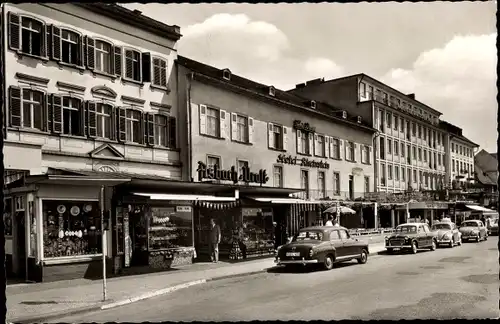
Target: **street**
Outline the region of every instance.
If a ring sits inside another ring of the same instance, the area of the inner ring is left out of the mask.
[[[439,249],[433,252],[421,250],[417,255],[405,254],[372,256],[366,265],[358,265],[355,261],[337,266],[332,271],[311,270],[292,272],[274,268],[263,274],[210,282],[154,298],[112,309],[58,319],[53,322],[164,321],[194,321],[298,320],[385,319],[418,319],[495,318],[499,316],[498,281],[498,237],[489,237],[489,241],[477,243],[465,243],[460,247]]]

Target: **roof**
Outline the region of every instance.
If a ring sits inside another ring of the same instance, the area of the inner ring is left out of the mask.
[[[489,153],[483,149],[474,156],[474,161],[475,165],[477,165],[485,172],[497,172],[498,170],[498,161],[496,158],[496,154],[494,155]]]
[[[175,41],[179,40],[182,36],[180,33],[180,27],[175,25],[168,25],[144,15],[138,10],[130,10],[115,3],[104,3],[98,2],[92,3],[75,3],[75,5],[79,6],[91,11],[122,22],[128,25],[136,28],[143,29],[155,34]]]
[[[307,105],[310,101],[298,96],[276,88],[271,85],[265,85],[239,76],[231,73],[230,80],[224,79],[221,71],[228,70],[224,68],[220,69],[179,55],[176,61],[179,64],[196,73],[217,81],[221,84],[228,86],[235,86],[263,99],[303,110],[308,113],[330,118],[336,122],[354,127],[373,133],[377,132],[377,130],[365,124],[352,120],[353,117],[357,119],[357,115],[346,119],[335,116],[343,111],[326,103],[316,102],[316,110]],[[269,89],[273,87],[276,95],[270,96]]]
[[[323,83],[334,82],[339,81],[344,79],[355,78],[367,78],[372,82],[379,85],[379,86],[386,87],[392,90],[407,99],[405,100],[413,103],[417,103],[427,108],[440,116],[443,114],[439,111],[419,101],[396,89],[370,76],[364,73],[357,73],[359,74],[355,74],[346,76],[339,78],[323,81]],[[288,90],[288,91],[292,91],[295,89],[290,89],[292,90]]]
[[[462,132],[462,128],[459,127],[449,122],[440,119],[439,124],[439,128],[440,128],[446,131],[450,134],[450,139],[455,138],[457,138],[461,140],[469,143],[476,147],[479,147],[479,145],[470,140],[464,136],[463,136]]]

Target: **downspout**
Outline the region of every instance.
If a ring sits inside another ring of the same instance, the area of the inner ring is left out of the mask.
[[[193,183],[192,170],[193,167],[192,162],[192,150],[193,152],[192,144],[192,140],[191,109],[191,93],[192,81],[194,78],[194,74],[195,73],[191,72],[186,75],[187,77],[186,79],[188,83],[187,90],[187,98],[186,102],[187,106],[187,112],[186,119],[188,134],[187,138],[188,156],[188,181]]]

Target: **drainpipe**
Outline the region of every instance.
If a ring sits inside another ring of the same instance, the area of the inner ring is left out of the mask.
[[[187,92],[187,115],[186,119],[188,134],[187,138],[188,156],[188,181],[191,182],[193,178],[192,177],[192,166],[193,168],[192,159],[192,152],[193,150],[191,137],[192,139],[191,112],[191,91],[192,81],[194,78],[194,72],[189,72],[186,79],[188,83]]]

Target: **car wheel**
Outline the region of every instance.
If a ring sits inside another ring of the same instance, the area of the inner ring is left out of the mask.
[[[360,258],[357,259],[358,263],[363,264],[365,264],[366,263],[368,258],[368,254],[367,254],[366,250],[362,250]]]
[[[432,240],[432,243],[430,249],[431,251],[435,251],[436,249],[436,244],[435,240]]]
[[[487,241],[488,235],[485,235],[484,237],[484,241]]]
[[[480,241],[480,235],[478,235],[475,240],[476,242],[476,243]]]
[[[332,255],[327,255],[324,260],[324,268],[327,270],[331,270],[333,268],[334,260]]]
[[[461,246],[462,244],[462,240],[460,237],[459,240],[457,244],[459,245],[457,246]]]
[[[449,245],[450,248],[453,248],[455,244],[455,242],[453,238]]]
[[[417,243],[414,240],[411,245],[411,250],[413,254],[416,254],[418,251]]]

